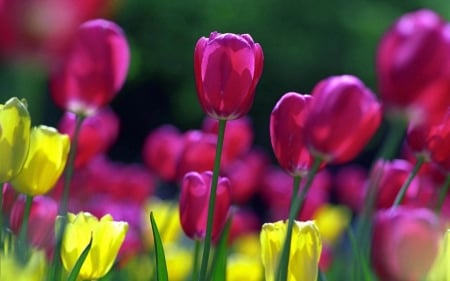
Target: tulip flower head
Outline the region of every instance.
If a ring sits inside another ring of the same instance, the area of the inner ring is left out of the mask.
[[[320,236],[319,229],[313,221],[304,221],[306,222],[295,221],[293,229],[288,269],[288,281],[300,280],[305,281],[316,281],[318,274],[318,265],[322,249],[322,242]],[[266,223],[262,226],[262,230],[260,235],[262,259],[265,270],[266,281],[271,281],[276,280],[275,277],[283,245],[286,235],[287,227],[287,223],[283,221],[279,221],[274,223]]]
[[[194,57],[194,66],[197,94],[201,106],[204,112],[212,118],[230,120],[240,118],[248,112],[253,102],[255,89],[262,73],[263,65],[263,54],[261,46],[253,41],[252,37],[248,34],[239,35],[230,33],[224,33],[212,32],[208,38],[204,37],[200,38],[195,46]]]
[[[51,79],[51,91],[52,97],[55,103],[64,110],[84,115],[90,115],[99,108],[109,103],[121,88],[125,80],[128,69],[130,57],[129,47],[122,29],[114,23],[103,19],[89,20],[80,26],[69,54],[61,68],[56,71]]]
[[[55,128],[44,126],[33,127],[31,131],[29,152],[22,170],[18,176],[14,178],[11,182],[14,188],[20,192],[31,196],[42,195],[48,192],[56,183],[64,169],[70,147],[70,141],[68,135],[60,134]]]
[[[192,239],[201,240],[205,239],[210,193],[212,178],[212,172],[208,171],[203,173],[193,172],[189,172],[183,177],[180,198],[180,219],[182,227],[186,235]],[[212,231],[212,238],[213,240],[219,236],[225,224],[228,214],[231,202],[230,181],[224,177],[219,177],[216,195],[216,202],[214,212]]]
[[[273,150],[279,163],[282,168],[294,176],[305,176],[312,166],[313,162],[313,158],[306,146],[304,141],[305,137],[304,127],[308,109],[312,99],[311,96],[303,95],[293,92],[289,92],[282,96],[275,106],[271,114],[270,121],[270,136]]]
[[[326,161],[336,164],[347,162],[353,159],[365,146],[370,140],[380,125],[382,116],[381,107],[375,96],[357,77],[348,75],[330,77],[319,82],[314,88],[312,93],[313,99],[311,103],[305,126],[306,143],[313,155],[317,155]]]
[[[21,170],[27,156],[30,139],[30,131],[31,119],[25,102],[15,98],[11,98],[4,104],[0,104],[0,153],[1,157],[0,166],[0,183],[8,181],[15,177]]]
[[[83,251],[87,246],[92,237],[92,245],[87,257],[82,266],[79,275],[82,280],[96,280],[106,275],[112,267],[121,246],[125,238],[128,228],[128,223],[120,221],[114,221],[110,215],[105,215],[99,220],[94,216],[89,213],[83,212],[76,215],[71,213],[68,214],[68,222],[64,236],[61,252],[61,256],[64,267],[70,273]]]

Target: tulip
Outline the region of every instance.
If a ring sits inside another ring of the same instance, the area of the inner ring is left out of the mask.
[[[258,281],[263,280],[263,270],[261,262],[259,257],[255,257],[238,254],[231,254],[227,261],[226,278],[227,281],[238,281],[242,280],[251,281]]]
[[[95,156],[99,154],[104,153],[110,148],[118,136],[119,130],[119,120],[116,114],[109,108],[104,108],[83,120],[77,140],[77,147],[75,161],[75,167],[80,167],[84,165]],[[71,112],[66,112],[59,122],[58,127],[59,131],[70,136],[71,141],[73,141],[76,123],[76,115]]]
[[[28,220],[27,232],[28,242],[35,247],[42,249],[51,249],[54,241],[54,228],[55,222],[58,212],[58,205],[56,201],[49,197],[41,196],[35,196],[32,201],[30,212]],[[14,204],[11,213],[10,222],[11,230],[18,235],[22,226],[25,206],[25,197],[20,197]]]
[[[301,280],[304,281],[316,281],[318,274],[318,265],[322,248],[322,242],[320,236],[319,230],[313,221],[304,221],[306,222],[295,221],[292,236],[288,268],[288,274],[287,281]],[[262,260],[265,270],[265,276],[267,281],[271,281],[276,280],[275,276],[281,252],[286,235],[287,223],[281,221],[273,223],[266,223],[262,226],[262,230],[260,235]]]
[[[449,247],[450,239],[450,229],[445,232],[445,234],[440,243],[439,253],[430,271],[429,271],[425,280],[429,281],[438,280],[450,280],[450,267],[448,266],[450,262],[450,251]]]
[[[1,157],[0,166],[0,183],[8,181],[15,177],[21,170],[28,153],[30,138],[30,129],[31,119],[25,102],[21,101],[16,98],[10,98],[4,105],[0,103],[0,153]]]
[[[46,265],[46,256],[44,251],[32,250],[30,252],[29,259],[23,263],[17,259],[13,252],[6,253],[0,250],[1,271],[0,269],[0,280],[5,281],[40,281],[45,280],[47,263]]]
[[[206,233],[207,220],[212,178],[212,172],[208,171],[203,173],[193,172],[189,172],[183,177],[180,198],[180,219],[182,227],[186,235],[192,239],[199,240],[204,240]],[[212,239],[215,240],[220,234],[225,224],[230,206],[231,202],[230,185],[229,178],[219,177],[218,182],[214,212],[212,230]]]
[[[84,250],[92,238],[92,246],[82,266],[78,277],[83,280],[96,280],[106,275],[113,265],[113,264],[127,232],[128,226],[127,222],[118,221],[114,221],[110,215],[105,215],[99,220],[89,213],[82,212],[76,215],[71,213],[68,214],[68,221],[62,244],[61,253],[62,262],[66,270],[70,272]]]
[[[312,94],[313,98],[305,124],[305,141],[313,155],[319,156],[325,161],[337,164],[347,162],[351,160],[365,147],[379,127],[382,118],[381,107],[374,95],[357,77],[346,75],[330,77],[319,82],[314,88]]]
[[[263,53],[260,45],[254,42],[250,35],[246,34],[240,35],[229,33],[222,34],[217,32],[212,32],[209,38],[203,37],[199,39],[195,47],[194,56],[194,66],[197,95],[203,110],[209,117],[216,119],[230,120],[239,118],[245,115],[250,109],[253,102],[255,89],[262,73],[263,65]]]
[[[275,106],[271,114],[270,121],[270,136],[273,150],[278,161],[281,167],[293,176],[305,176],[311,168],[314,160],[307,148],[304,141],[305,137],[305,133],[304,128],[309,106],[312,100],[311,96],[303,95],[293,92],[289,92],[282,96]]]
[[[350,223],[351,217],[351,213],[349,209],[343,206],[335,205],[325,204],[315,211],[313,218],[320,231],[321,236],[324,243],[328,245],[332,245],[336,244],[338,240],[344,232],[348,227]]]
[[[109,103],[121,88],[125,80],[127,74],[130,57],[129,47],[122,29],[114,23],[103,19],[98,19],[85,22],[80,26],[65,62],[51,77],[51,94],[55,103],[64,110],[87,116],[92,114],[101,107]]]
[[[446,97],[449,88],[448,77],[448,67],[450,60],[450,40],[448,33],[450,28],[444,20],[433,11],[423,9],[406,14],[399,18],[384,35],[378,47],[376,59],[376,67],[381,97],[388,111],[400,111],[417,120],[427,119],[429,115],[436,114],[436,109],[445,110],[448,104],[448,97]]]
[[[424,208],[413,208],[397,207],[397,208],[380,211],[376,213],[374,221],[371,256],[373,267],[380,280],[402,281],[407,280],[416,281],[423,280],[437,256],[441,234],[441,227],[438,219],[432,211]],[[435,279],[438,280],[446,280],[444,279]]]
[[[70,147],[70,141],[68,136],[59,133],[56,129],[45,126],[40,126],[32,128],[30,139],[30,146],[27,158],[22,170],[18,176],[11,181],[14,188],[20,192],[32,196],[45,194],[54,186],[64,169]]]

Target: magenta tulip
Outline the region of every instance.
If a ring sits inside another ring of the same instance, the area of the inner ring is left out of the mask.
[[[209,38],[203,37],[199,39],[196,45],[194,55],[194,66],[197,94],[199,100],[204,112],[212,118],[230,120],[239,118],[246,114],[250,109],[253,102],[255,89],[262,73],[263,65],[263,54],[261,46],[253,41],[250,35],[246,34],[240,35],[229,33],[222,34],[217,32],[212,32]]]

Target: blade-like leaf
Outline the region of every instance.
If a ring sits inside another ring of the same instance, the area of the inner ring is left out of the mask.
[[[76,281],[82,266],[87,257],[88,254],[92,246],[92,234],[89,242],[85,249],[82,252],[80,256],[74,266],[67,280],[68,281]]]
[[[168,277],[167,268],[166,264],[164,251],[162,243],[158,229],[153,215],[153,212],[150,212],[150,217],[153,234],[155,248],[156,262],[157,268],[156,272],[158,281],[168,281]]]
[[[214,255],[211,267],[210,277],[208,280],[226,281],[227,256],[227,242],[229,234],[231,223],[232,217],[230,216],[227,221],[223,230],[221,234],[219,242]]]

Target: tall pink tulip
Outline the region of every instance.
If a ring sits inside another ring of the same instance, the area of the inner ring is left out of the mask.
[[[312,153],[321,156],[325,161],[337,164],[346,162],[352,160],[364,147],[370,140],[379,127],[382,118],[381,107],[375,96],[357,77],[349,75],[343,75],[341,76],[333,76],[319,82],[314,88],[312,93],[313,99],[311,103],[310,110],[305,123],[305,141],[307,145]]]
[[[209,171],[201,173],[195,172],[190,172],[185,175],[182,181],[182,187],[180,197],[180,217],[181,225],[186,235],[193,239],[201,240],[205,239],[209,200],[211,190],[212,172]],[[229,178],[219,177],[216,195],[216,201],[213,220],[212,231],[212,238],[213,240],[219,236],[225,224],[228,214],[231,202],[230,185]]]
[[[448,97],[446,97],[449,87],[450,46],[449,25],[438,15],[434,11],[424,9],[412,12],[404,15],[398,19],[384,35],[378,47],[376,59],[376,69],[381,97],[388,110],[400,111],[415,119],[429,118],[428,114],[436,114],[436,109],[442,110],[446,108],[448,104]],[[445,103],[445,108],[442,108],[443,103]]]
[[[303,95],[293,92],[289,92],[282,96],[275,106],[270,117],[270,136],[273,150],[278,161],[281,167],[293,176],[305,176],[311,168],[314,160],[307,148],[305,144],[305,133],[304,128],[310,104],[312,100],[311,96],[307,95]]]
[[[250,109],[253,102],[255,89],[262,73],[263,65],[263,52],[261,46],[253,41],[252,37],[247,34],[240,35],[229,33],[222,34],[217,32],[212,32],[208,38],[204,37],[200,38],[196,45],[194,53],[194,66],[197,94],[199,100],[202,108],[207,115],[215,119],[221,119],[230,120],[239,118],[246,114]]]
[[[62,66],[54,72],[51,81],[51,94],[55,103],[64,110],[85,115],[90,115],[99,108],[109,103],[118,92],[124,83],[128,69],[130,57],[130,53],[127,41],[121,28],[113,22],[102,19],[97,19],[86,22],[80,26],[70,50]]]

